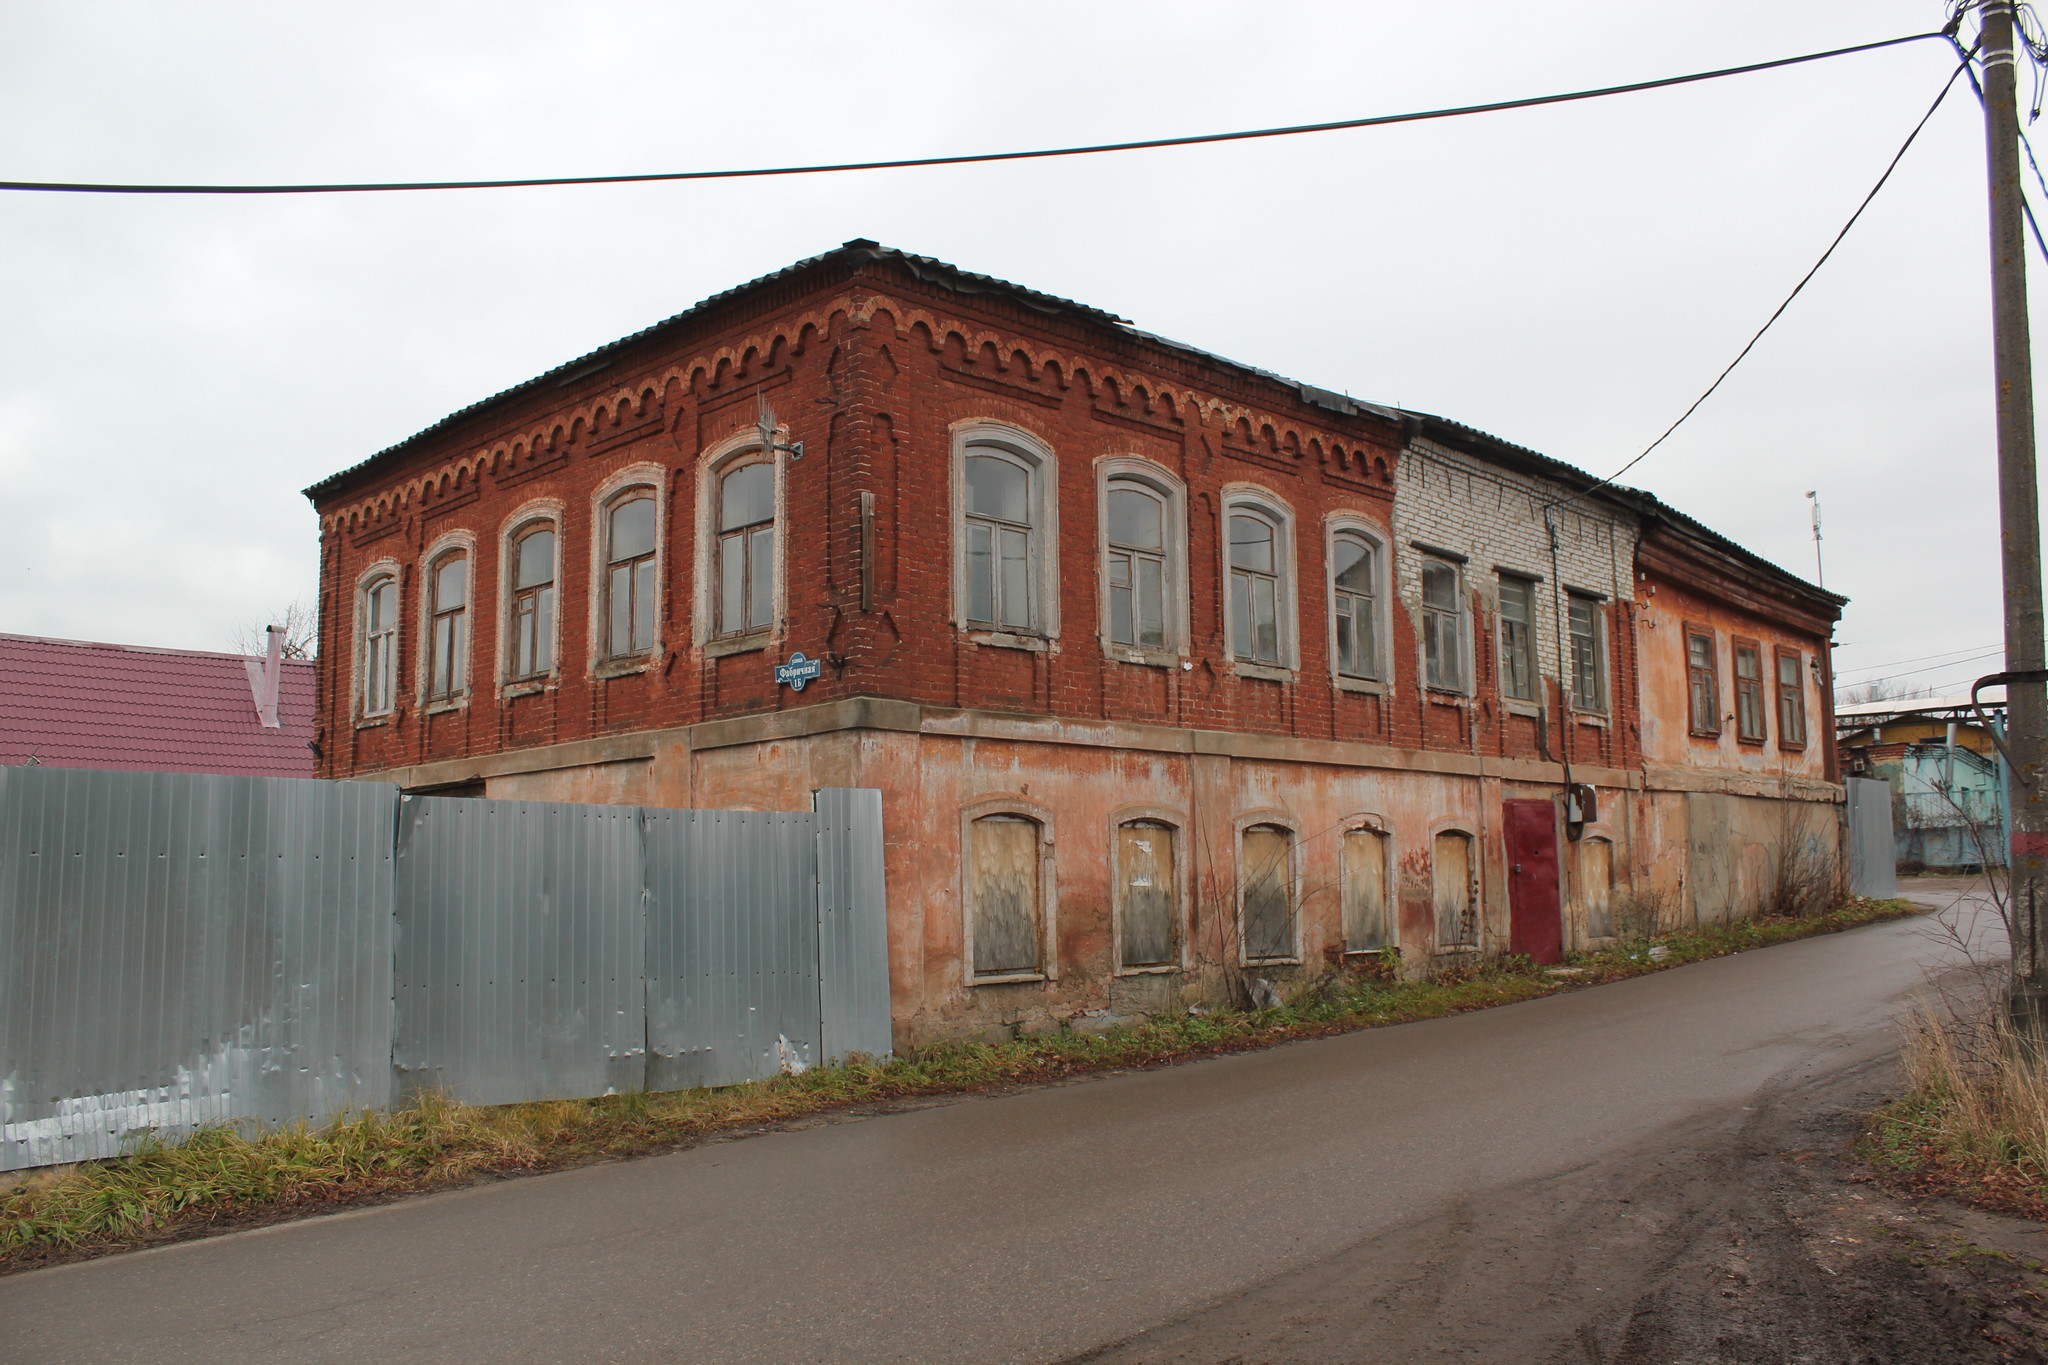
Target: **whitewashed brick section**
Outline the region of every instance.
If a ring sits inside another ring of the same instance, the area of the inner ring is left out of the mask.
[[[1569,496],[1573,490],[1550,480],[1517,474],[1420,439],[1409,442],[1398,465],[1393,516],[1398,596],[1420,633],[1420,571],[1423,554],[1414,547],[1417,542],[1467,557],[1465,587],[1482,595],[1491,613],[1498,610],[1498,574],[1503,569],[1542,579],[1538,605],[1539,668],[1550,678],[1560,677],[1555,584],[1631,602],[1638,527],[1635,517],[1608,504],[1581,500],[1553,511],[1559,534],[1558,573],[1554,574],[1542,511],[1543,504]]]

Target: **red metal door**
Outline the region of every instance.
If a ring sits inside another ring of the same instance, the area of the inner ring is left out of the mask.
[[[1539,964],[1560,962],[1562,955],[1562,930],[1555,806],[1549,800],[1508,800],[1503,802],[1505,847],[1509,873],[1510,952],[1524,954]]]

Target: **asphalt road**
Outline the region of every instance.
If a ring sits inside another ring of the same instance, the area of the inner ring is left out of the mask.
[[[1260,1289],[1342,1263],[1349,1277],[1392,1275],[1454,1215],[1603,1170],[1632,1170],[1741,1117],[1765,1093],[1784,1095],[1881,1061],[1895,1043],[1888,1023],[1901,1002],[1958,955],[1921,921],[1868,927],[1521,1005],[1239,1056],[715,1144],[677,1154],[544,1176],[0,1279],[0,1358],[9,1361],[331,1361],[1052,1362],[1082,1356],[1257,1302]],[[1185,1325],[1170,1359],[1211,1359]]]

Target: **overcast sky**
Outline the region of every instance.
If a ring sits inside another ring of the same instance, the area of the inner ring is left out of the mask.
[[[1928,43],[1796,68],[1560,107],[1281,140],[1033,163],[702,184],[275,199],[0,194],[0,631],[224,650],[241,627],[316,591],[317,525],[299,490],[461,407],[754,276],[863,235],[1119,313],[1146,329],[1335,390],[1442,414],[1601,473],[1637,454],[1711,381],[1835,234],[1955,65],[1945,45]],[[1466,0],[1462,3],[785,3],[770,8],[668,3],[14,3],[0,9],[0,179],[318,181],[591,174],[946,154],[1311,122],[1620,83],[1937,29],[1940,0]],[[1822,494],[1828,586],[1851,596],[1836,658],[1845,681],[1997,647],[2000,628],[1981,119],[1961,83],[1868,216],[1729,384],[1629,478],[1795,573],[1814,573],[1806,489]],[[1906,681],[1957,685],[1998,663],[1955,658]]]

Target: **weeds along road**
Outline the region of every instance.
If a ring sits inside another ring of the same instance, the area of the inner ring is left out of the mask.
[[[1758,1217],[1726,1202],[1733,1151],[1769,1148],[1758,1114],[1797,1126],[1803,1105],[1840,1105],[1846,1091],[1882,1084],[1896,1009],[1960,952],[1918,920],[1797,942],[1531,1003],[1191,1064],[711,1144],[681,1153],[549,1175],[0,1279],[0,1358],[9,1361],[439,1361],[944,1362],[1165,1361],[1623,1359],[1595,1339],[1621,1336],[1655,1269],[1679,1263],[1701,1220]],[[1656,1210],[1659,1193],[1699,1207]]]

